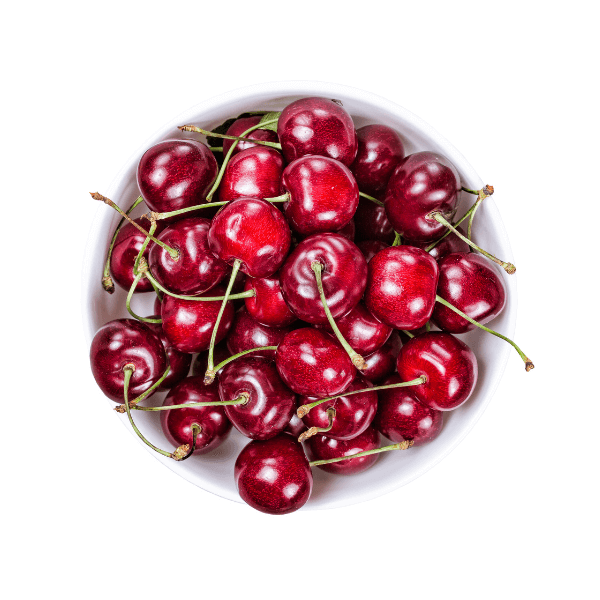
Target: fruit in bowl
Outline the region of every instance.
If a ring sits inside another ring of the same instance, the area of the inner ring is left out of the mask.
[[[154,360],[163,370],[141,381],[143,372],[128,352],[113,357],[110,397],[135,431],[160,460],[197,486],[238,502],[240,497],[263,512],[281,514],[301,509],[343,506],[399,488],[437,462],[468,432],[489,402],[511,352],[505,338],[511,336],[515,317],[510,250],[488,186],[484,186],[465,159],[437,133],[402,108],[366,92],[324,84],[272,84],[238,91],[201,104],[154,136],[123,171],[105,195],[94,196],[124,213],[140,199],[130,215],[148,210],[136,220],[137,255],[117,253],[126,263],[110,268],[134,275],[129,291],[100,284],[112,238],[118,236],[119,215],[104,208],[95,221],[85,259],[84,316],[94,351],[90,359],[100,384],[106,367],[105,353],[115,354],[116,343],[96,338],[96,331],[125,316],[137,324],[137,340],[159,336],[150,329],[161,327],[167,343],[204,369],[193,377],[174,380],[169,397],[187,397],[174,390],[195,389],[195,401],[161,402],[171,367]],[[207,442],[211,427],[205,416],[218,414],[222,431]],[[443,244],[450,252],[436,257],[435,248]],[[510,339],[528,368],[533,364]],[[177,435],[160,423],[178,423]],[[180,412],[186,419],[168,419],[164,414]],[[456,294],[457,280],[466,292]]]

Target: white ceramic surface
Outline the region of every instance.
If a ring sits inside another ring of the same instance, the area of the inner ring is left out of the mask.
[[[190,137],[175,126],[190,123],[209,129],[242,112],[257,110],[279,110],[299,97],[318,96],[339,99],[352,116],[357,127],[372,123],[382,123],[397,129],[404,141],[407,154],[422,150],[431,150],[447,156],[459,171],[464,187],[480,189],[484,184],[465,158],[446,140],[430,126],[414,115],[391,101],[358,89],[321,82],[274,82],[239,89],[203,102],[177,117],[154,135],[135,153],[117,176],[108,190],[99,190],[123,207],[129,206],[139,194],[136,182],[137,163],[146,149],[164,139]],[[374,498],[403,486],[430,469],[456,447],[476,423],[490,401],[504,371],[511,347],[497,338],[478,330],[461,336],[473,349],[478,359],[479,379],[473,395],[465,405],[445,415],[444,427],[439,437],[427,445],[402,452],[383,453],[372,468],[363,473],[349,477],[330,475],[315,467],[313,494],[303,510],[340,507]],[[129,316],[125,308],[125,292],[119,289],[111,296],[99,284],[110,235],[119,219],[117,213],[101,203],[94,219],[84,257],[82,289],[84,330],[90,344],[95,331],[109,320]],[[240,502],[233,476],[234,458],[249,440],[234,430],[226,443],[208,455],[194,456],[181,464],[147,449],[154,457],[192,483],[221,497]],[[490,251],[508,261],[513,261],[509,242],[493,197],[485,200],[476,217],[474,239]],[[508,292],[507,304],[502,314],[493,321],[492,327],[510,337],[514,334],[517,301],[516,277],[502,273]],[[145,435],[155,444],[167,448],[157,415],[150,413],[136,413],[136,422]],[[142,294],[134,298],[133,307],[139,314],[151,314],[153,294]],[[475,198],[464,193],[459,209],[464,212]],[[156,394],[148,404],[159,405],[165,394]],[[95,400],[105,399],[111,409],[115,405],[98,390]],[[115,414],[133,434],[126,417]]]

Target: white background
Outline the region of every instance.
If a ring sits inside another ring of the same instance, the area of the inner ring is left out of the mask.
[[[599,503],[597,254],[599,185],[598,36],[591,2],[488,1],[370,2],[136,2],[29,2],[3,10],[0,42],[3,91],[1,96],[2,308],[2,459],[0,591],[5,598],[214,598],[221,597],[360,598],[382,596],[409,598],[598,598]],[[518,342],[537,365],[528,375],[514,353],[492,403],[473,431],[451,455],[415,482],[382,498],[344,509],[270,517],[198,490],[164,467],[138,445],[105,404],[90,400],[95,394],[81,327],[80,288],[83,249],[95,209],[87,191],[104,190],[134,150],[153,132],[182,111],[210,96],[257,82],[306,79],[335,82],[373,91],[411,110],[440,131],[496,189],[495,198],[512,242],[519,280]]]

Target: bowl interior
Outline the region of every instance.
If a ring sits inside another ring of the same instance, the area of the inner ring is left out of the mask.
[[[137,162],[147,148],[165,139],[190,137],[177,129],[178,124],[195,124],[207,129],[217,126],[226,119],[246,111],[261,110],[280,110],[296,99],[307,96],[321,96],[339,99],[352,116],[357,127],[372,123],[383,123],[396,129],[403,138],[407,153],[430,149],[448,157],[458,169],[464,186],[473,189],[482,188],[482,181],[465,159],[447,140],[416,116],[390,101],[361,90],[319,82],[279,82],[237,90],[201,103],[175,119],[147,141],[130,159],[105,194],[122,207],[130,206],[139,194],[136,181]],[[479,376],[475,391],[467,403],[456,410],[445,414],[443,430],[433,442],[406,452],[382,453],[373,467],[363,473],[347,477],[328,474],[317,468],[313,470],[314,486],[311,498],[303,510],[339,507],[379,496],[404,485],[428,470],[450,452],[471,429],[489,402],[500,380],[511,350],[507,343],[478,330],[460,336],[473,350],[478,358]],[[118,288],[112,296],[102,290],[100,280],[110,236],[119,219],[118,213],[100,204],[91,229],[83,265],[83,313],[85,333],[89,344],[97,329],[109,320],[129,316],[125,308],[126,292]],[[194,456],[182,463],[167,459],[148,449],[155,457],[187,480],[205,490],[234,501],[241,502],[234,483],[233,472],[235,457],[249,440],[234,430],[226,443],[206,456]],[[506,233],[492,197],[487,199],[477,213],[473,239],[494,253],[512,262],[512,254]],[[491,326],[509,337],[513,335],[516,316],[516,279],[501,273],[507,288],[507,306]],[[158,446],[167,447],[158,418],[153,413],[136,413],[136,422],[146,437]],[[152,315],[153,294],[138,294],[131,305],[139,315]],[[464,212],[475,199],[464,193],[458,209]],[[148,404],[159,405],[165,394],[156,394]],[[130,429],[126,417],[121,416],[126,427]],[[115,403],[105,398],[112,408]],[[98,388],[98,398],[104,396]]]

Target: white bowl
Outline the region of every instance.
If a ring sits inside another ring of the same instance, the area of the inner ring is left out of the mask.
[[[134,154],[107,190],[98,190],[123,207],[129,206],[139,194],[136,182],[136,170],[139,159],[147,148],[165,139],[191,137],[178,130],[175,126],[192,123],[210,129],[227,119],[247,111],[262,110],[280,110],[296,99],[308,96],[320,96],[342,100],[345,109],[351,114],[357,128],[372,123],[383,123],[396,129],[403,138],[407,154],[423,150],[431,150],[445,155],[458,169],[464,187],[480,190],[484,183],[463,156],[433,128],[408,111],[388,100],[362,90],[321,82],[276,82],[256,85],[233,91],[203,102],[177,117],[154,135]],[[402,452],[383,453],[375,465],[364,473],[347,477],[328,474],[317,468],[313,470],[314,486],[311,498],[302,510],[341,507],[374,498],[405,485],[430,469],[455,448],[477,422],[490,401],[504,371],[511,349],[504,341],[478,330],[459,337],[468,343],[478,358],[479,376],[476,388],[468,402],[456,410],[445,413],[442,433],[429,444]],[[118,214],[102,203],[93,222],[84,258],[83,295],[83,316],[86,337],[90,343],[97,329],[112,319],[129,316],[125,308],[125,292],[119,289],[112,295],[105,293],[100,283],[109,238],[119,219]],[[235,486],[233,473],[235,458],[248,440],[234,429],[228,440],[220,447],[207,455],[195,456],[181,463],[163,457],[147,448],[155,458],[190,482],[205,490],[230,500],[241,502]],[[492,197],[485,200],[475,219],[474,239],[491,252],[508,261],[513,261],[507,235]],[[503,275],[509,299],[503,312],[491,326],[509,337],[513,336],[516,317],[516,276]],[[144,434],[158,446],[168,448],[156,413],[135,413],[136,422]],[[152,312],[153,294],[142,294],[134,298],[133,307],[139,314],[148,315]],[[459,210],[465,211],[475,198],[464,193]],[[153,396],[150,402],[155,405],[160,404],[164,394]],[[134,435],[125,416],[115,414]],[[98,388],[98,401],[105,397]],[[105,398],[111,409],[115,403]]]

